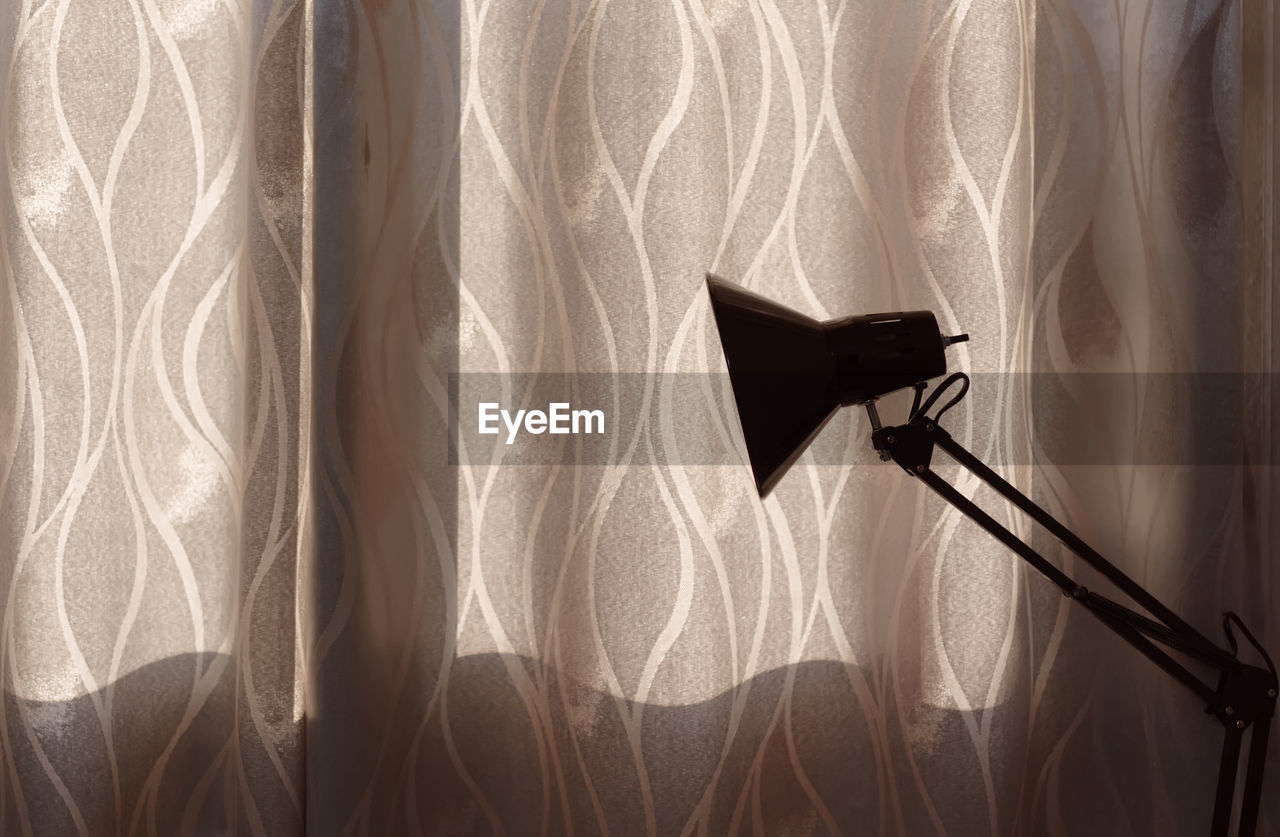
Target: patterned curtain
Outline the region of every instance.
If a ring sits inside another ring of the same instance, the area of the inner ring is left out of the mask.
[[[362,0],[12,0],[0,9],[2,275],[0,301],[0,831],[6,835],[1193,835],[1207,832],[1222,731],[1195,700],[920,484],[871,455],[865,419],[846,415],[762,503],[745,466],[702,279],[708,269],[814,316],[924,308],[974,338],[949,357],[975,380],[971,397],[946,418],[953,434],[1207,634],[1231,608],[1280,651],[1270,530],[1273,426],[1255,398],[1212,425],[1161,381],[1264,371],[1270,291],[1246,270],[1241,32],[1261,0],[816,0]],[[611,409],[608,455],[520,465],[459,455],[460,377],[486,374],[529,407],[531,374],[632,382]],[[1095,590],[1106,586],[966,473],[943,469],[961,489]],[[1280,752],[1273,746],[1262,830],[1280,835]],[[683,453],[677,424],[718,450],[716,458]],[[1095,372],[1122,383],[1102,397],[1081,383]],[[1107,451],[1103,460],[1068,455],[1082,439]],[[1209,434],[1227,438],[1211,457],[1196,455]],[[692,398],[669,385],[680,374],[699,383]]]

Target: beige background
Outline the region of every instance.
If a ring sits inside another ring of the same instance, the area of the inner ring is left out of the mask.
[[[619,434],[614,466],[521,468],[446,464],[448,372],[723,372],[701,278],[710,269],[815,316],[907,308],[935,309],[944,328],[974,335],[951,359],[975,373],[1108,371],[1135,377],[1130,399],[1080,405],[1075,417],[1115,446],[1115,466],[1007,468],[1005,473],[1210,636],[1231,607],[1279,648],[1267,510],[1274,507],[1273,428],[1263,408],[1240,420],[1237,466],[1127,466],[1142,449],[1192,450],[1185,406],[1152,396],[1142,372],[1268,371],[1270,287],[1248,255],[1260,240],[1245,199],[1259,139],[1242,135],[1245,107],[1240,1],[994,0],[778,3],[765,0],[288,3],[263,0],[16,0],[3,7],[3,289],[0,299],[1,832],[26,835],[203,834],[1201,834],[1207,829],[1220,733],[1196,702],[897,469],[876,464],[857,421],[845,467],[800,466],[761,504],[745,467],[651,466],[673,443],[665,416],[697,416],[730,449],[742,445],[731,416],[656,388],[647,395],[659,418]],[[947,418],[953,433],[984,458],[1030,462],[1036,404],[1013,382],[970,398],[1006,421],[980,424],[962,407]],[[956,481],[1073,572],[1079,568],[963,474]],[[1266,829],[1280,829],[1280,772],[1268,779]]]

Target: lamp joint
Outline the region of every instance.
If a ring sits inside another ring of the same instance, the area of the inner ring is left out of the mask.
[[[929,469],[932,454],[938,434],[936,426],[933,431],[928,430],[925,422],[912,422],[907,424],[877,429],[872,435],[873,446],[883,456],[887,456],[912,475],[922,474]]]
[[[1207,708],[1208,712],[1217,716],[1224,726],[1243,729],[1263,717],[1270,717],[1274,710],[1276,687],[1275,676],[1267,668],[1242,663],[1223,671],[1214,701]]]

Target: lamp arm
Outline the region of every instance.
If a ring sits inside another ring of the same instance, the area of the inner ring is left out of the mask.
[[[1252,726],[1243,795],[1236,834],[1249,837],[1256,829],[1268,735],[1277,693],[1277,677],[1269,657],[1245,629],[1245,634],[1267,661],[1267,669],[1245,663],[1235,657],[1235,642],[1226,623],[1232,651],[1218,647],[1084,542],[1080,537],[989,468],[927,415],[927,408],[915,412],[907,424],[873,429],[873,446],[928,486],[1031,565],[1064,593],[1082,604],[1105,625],[1206,702],[1206,711],[1216,716],[1225,728],[1211,833],[1212,837],[1226,837],[1230,824],[1243,730]],[[1145,615],[1088,590],[1019,538],[930,468],[934,447],[940,447],[956,461],[1054,535],[1067,547],[1151,615]],[[1219,674],[1217,687],[1210,685],[1159,647],[1173,649],[1215,669]]]

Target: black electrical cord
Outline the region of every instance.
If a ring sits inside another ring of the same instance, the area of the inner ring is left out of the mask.
[[[918,411],[922,400],[922,396],[928,385],[924,381],[914,385],[914,393],[912,406],[908,414],[909,417],[914,417]]]
[[[1229,611],[1224,614],[1223,625],[1231,651],[1232,657],[1236,655],[1238,648],[1237,643],[1230,623],[1234,623],[1258,652],[1265,662],[1273,677],[1277,677],[1277,670],[1271,658],[1235,612]]]
[[[934,415],[932,422],[937,423],[943,414],[957,404],[966,395],[970,385],[969,377],[963,371],[952,374],[936,387],[923,404],[917,409],[914,404],[909,421],[914,422],[921,417],[926,417],[929,410],[936,402],[942,393],[958,381],[962,384],[960,391]],[[921,390],[917,388],[917,402]]]

